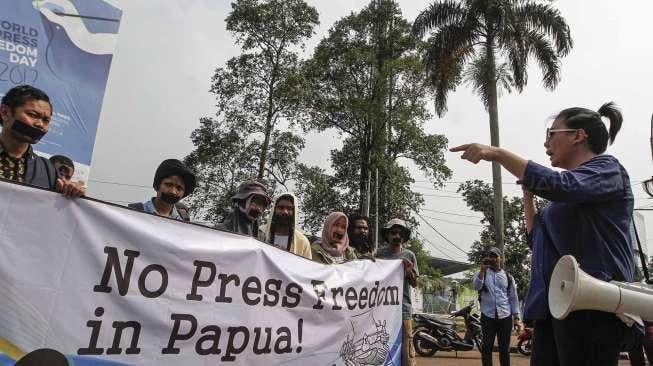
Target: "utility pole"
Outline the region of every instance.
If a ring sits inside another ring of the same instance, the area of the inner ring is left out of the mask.
[[[374,231],[375,229],[374,238],[374,253],[378,252],[379,236],[379,201],[378,197],[379,191],[379,181],[378,168],[376,168],[375,173],[376,177],[375,178],[375,218]]]
[[[365,205],[363,215],[369,217],[370,208],[371,194],[371,171],[369,167],[368,168],[368,175],[366,185],[366,194]]]

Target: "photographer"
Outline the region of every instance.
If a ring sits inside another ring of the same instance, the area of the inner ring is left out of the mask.
[[[502,252],[497,247],[491,247],[482,261],[480,272],[473,277],[472,284],[473,288],[479,291],[479,301],[482,315],[481,322],[483,334],[482,361],[482,366],[492,366],[492,352],[496,335],[498,339],[501,366],[510,366],[509,352],[511,331],[513,327],[513,317],[515,329],[521,330],[523,326],[520,320],[519,303],[514,279],[502,268]]]

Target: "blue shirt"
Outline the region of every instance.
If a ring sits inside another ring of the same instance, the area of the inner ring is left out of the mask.
[[[486,317],[493,318],[503,319],[512,315],[518,317],[520,316],[519,307],[519,303],[516,288],[514,281],[509,287],[509,281],[506,272],[502,269],[498,271],[488,268],[486,272],[484,280],[480,278],[478,273],[473,277],[472,284],[473,288],[480,291],[484,283],[487,291],[482,291],[480,297],[480,307],[481,311]]]
[[[151,199],[144,202],[143,203],[143,207],[145,212],[152,214],[154,214],[160,216],[165,216],[158,213],[153,203],[153,199]],[[172,219],[181,220],[183,220],[182,219],[177,210],[175,206],[176,205],[172,205],[172,210],[169,216],[168,217]]]
[[[633,210],[634,201],[628,174],[615,157],[607,155],[598,155],[572,170],[557,172],[529,160],[521,183],[523,187],[537,195],[550,201],[549,205],[543,209],[535,216],[534,225],[530,235],[532,247],[530,287],[524,304],[524,318],[531,320],[550,318],[548,303],[548,289],[552,272],[559,258],[564,255],[570,254],[575,256],[582,270],[594,277],[606,281],[616,280],[629,282],[633,280],[634,268],[634,259],[629,229]]]

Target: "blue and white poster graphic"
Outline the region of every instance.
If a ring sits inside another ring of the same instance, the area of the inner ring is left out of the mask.
[[[49,132],[35,148],[45,156],[59,154],[69,156],[76,164],[76,179],[86,180],[88,176],[103,98],[118,34],[122,12],[115,0],[0,0],[0,90],[0,97],[15,85],[30,84],[45,91],[52,100],[53,114]]]

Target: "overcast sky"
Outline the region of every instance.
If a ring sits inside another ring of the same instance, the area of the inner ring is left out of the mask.
[[[214,101],[208,92],[210,79],[215,69],[239,53],[223,22],[231,8],[227,0],[131,0],[120,2],[124,11],[117,48],[110,73],[90,174],[89,196],[121,203],[143,200],[152,195],[152,177],[157,166],[165,158],[181,158],[191,151],[190,133],[199,125],[199,118],[215,113]],[[544,133],[551,116],[563,108],[581,106],[596,110],[602,103],[613,100],[623,109],[624,125],[614,145],[607,150],[619,159],[630,174],[638,208],[653,204],[642,190],[640,182],[651,177],[653,170],[649,145],[653,74],[653,45],[650,39],[650,15],[653,9],[651,0],[610,1],[606,0],[565,0],[554,2],[568,22],[574,42],[573,52],[563,60],[561,83],[555,91],[543,90],[539,71],[533,66],[529,73],[529,84],[522,94],[504,95],[499,101],[499,115],[502,146],[537,162],[549,165],[543,147]],[[469,142],[489,143],[488,117],[480,101],[465,85],[449,97],[449,112],[442,118],[433,118],[426,126],[427,132],[445,134],[453,146]],[[422,174],[414,168],[415,190],[428,194],[425,208],[464,215],[480,215],[468,210],[456,190],[460,181],[471,179],[491,180],[490,164],[474,165],[461,161],[457,154],[447,153],[447,165],[455,172],[451,180],[440,192],[429,188]],[[477,218],[423,211],[432,225],[459,247],[467,250],[481,229]],[[305,57],[309,57],[313,48],[338,19],[365,6],[369,1],[351,0],[309,0],[320,14],[320,25],[308,43]],[[300,158],[303,162],[328,167],[328,151],[339,143],[337,134],[333,133],[321,137],[310,136]],[[417,230],[437,248],[430,251],[437,256],[466,261],[466,256],[439,236],[423,222]],[[399,0],[405,18],[412,21],[430,2],[410,0]],[[504,170],[504,195],[519,195],[521,190],[512,183],[516,180]],[[648,240],[653,241],[653,220],[649,220]],[[125,186],[100,182],[111,182],[132,185]]]

